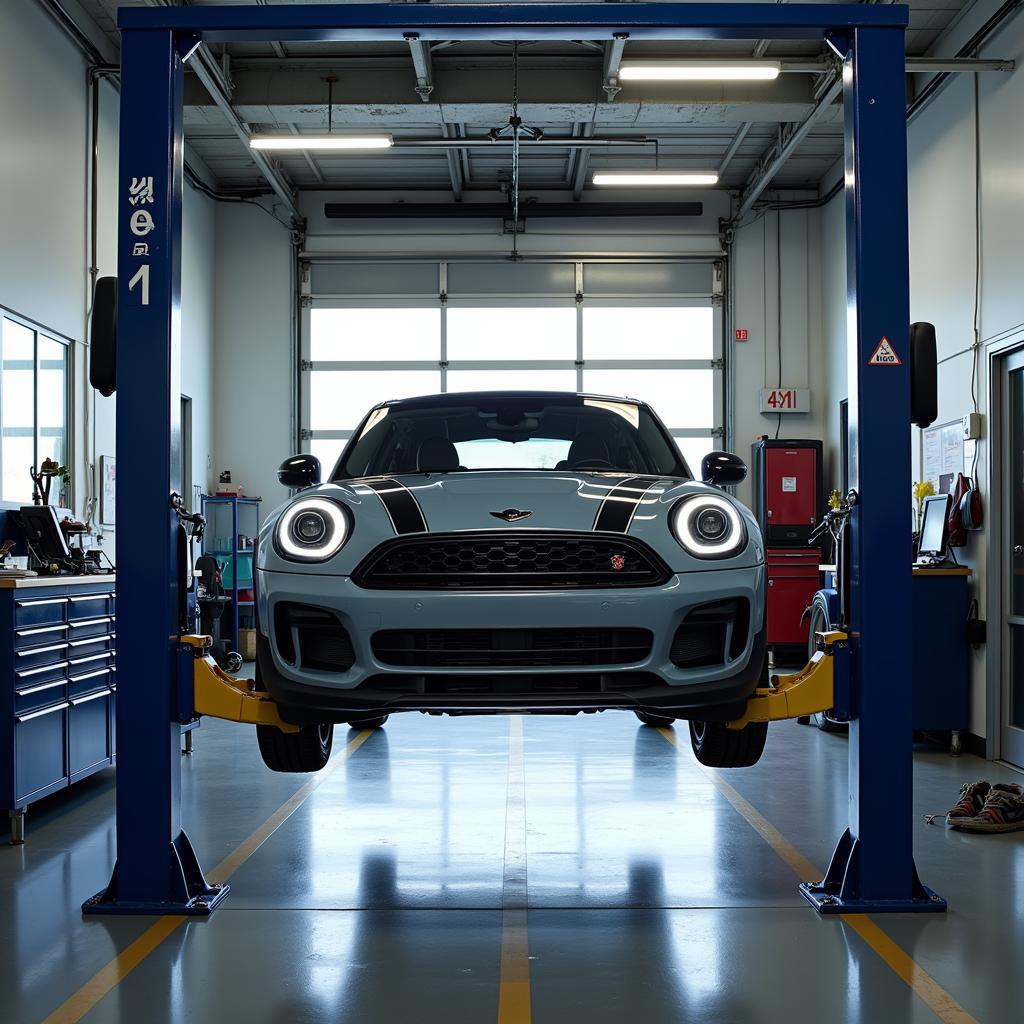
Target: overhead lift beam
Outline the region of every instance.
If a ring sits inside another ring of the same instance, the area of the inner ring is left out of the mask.
[[[180,726],[175,712],[182,661],[178,528],[170,497],[180,459],[180,321],[183,61],[201,41],[401,41],[409,31],[426,40],[609,40],[624,32],[633,40],[753,39],[825,39],[843,56],[847,202],[851,485],[859,495],[851,517],[850,627],[851,701],[848,825],[825,878],[800,890],[822,913],[942,910],[946,903],[920,885],[912,858],[911,649],[892,624],[911,622],[911,539],[892,525],[903,520],[905,488],[910,482],[909,292],[904,38],[908,10],[900,5],[652,3],[626,4],[381,4],[121,8],[122,62],[119,247],[117,452],[124,476],[118,491],[118,580],[120,673],[118,726],[117,861],[111,885],[83,908],[100,913],[208,914],[225,892],[206,883],[180,819]],[[887,338],[900,360],[883,366],[868,365],[881,337]],[[135,247],[140,227],[146,228],[147,250]]]

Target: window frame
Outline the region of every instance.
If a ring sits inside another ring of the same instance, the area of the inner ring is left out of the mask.
[[[75,454],[73,423],[74,408],[73,401],[73,384],[75,377],[75,341],[67,336],[0,304],[0,377],[3,372],[4,321],[10,321],[33,333],[33,397],[32,401],[33,439],[33,464],[38,470],[41,433],[39,418],[41,377],[40,338],[60,345],[65,349],[63,406],[64,412],[65,458],[63,465],[73,469]],[[0,489],[0,508],[17,508],[27,503],[4,496]],[[73,471],[68,486],[68,505],[63,507],[75,508],[75,475]],[[0,392],[0,440],[3,432],[3,413],[2,392]],[[0,488],[3,480],[3,447],[0,443]]]
[[[301,300],[299,340],[297,450],[308,452],[313,440],[348,441],[358,427],[341,430],[311,429],[311,372],[426,370],[438,371],[438,392],[447,393],[448,371],[469,370],[575,370],[577,392],[582,391],[584,370],[636,370],[711,369],[714,373],[713,422],[710,427],[681,427],[665,421],[666,430],[674,438],[720,438],[722,447],[728,446],[728,412],[726,402],[724,315],[722,258],[703,257],[692,259],[631,260],[627,258],[602,260],[547,259],[536,262],[572,264],[575,290],[572,294],[561,292],[448,292],[449,260],[401,261],[428,263],[437,267],[438,291],[349,294],[316,292],[307,283]],[[544,359],[449,360],[447,351],[448,307],[513,307],[531,308],[576,306],[576,359]],[[602,306],[619,308],[671,306],[712,308],[713,351],[711,359],[584,359],[583,309]],[[440,309],[438,359],[424,360],[311,360],[311,311],[326,308],[373,308],[381,306]],[[584,292],[584,269],[597,263],[674,265],[700,263],[710,267],[711,291],[694,292]],[[353,264],[365,269],[366,261],[329,259],[322,261],[337,265]],[[474,257],[472,263],[502,265],[507,261]],[[301,279],[310,283],[313,276],[306,267]],[[389,264],[380,262],[381,272]],[[661,416],[666,410],[654,409]]]

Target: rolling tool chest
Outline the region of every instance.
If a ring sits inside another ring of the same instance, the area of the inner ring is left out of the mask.
[[[114,576],[0,579],[0,805],[10,811],[12,842],[22,842],[26,806],[115,763],[115,611]]]

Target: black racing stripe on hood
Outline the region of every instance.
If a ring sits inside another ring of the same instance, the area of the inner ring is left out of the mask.
[[[375,492],[383,505],[397,534],[419,533],[427,531],[427,525],[418,501],[412,491],[399,481],[388,479],[384,480],[369,481],[364,484]]]
[[[624,479],[608,492],[598,510],[593,527],[594,531],[626,533],[634,514],[644,495],[651,487],[657,483],[659,478],[643,476],[635,476]]]

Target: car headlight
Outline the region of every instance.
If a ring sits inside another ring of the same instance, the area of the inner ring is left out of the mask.
[[[671,512],[671,527],[676,539],[687,552],[699,558],[722,558],[732,556],[741,550],[746,542],[746,531],[741,517],[735,506],[725,499],[714,495],[693,495],[680,501]]]
[[[315,562],[324,561],[332,557],[343,547],[350,533],[349,519],[343,507],[334,501],[317,497],[308,497],[297,501],[286,510],[279,519],[275,533],[276,547],[282,556],[292,561]]]

